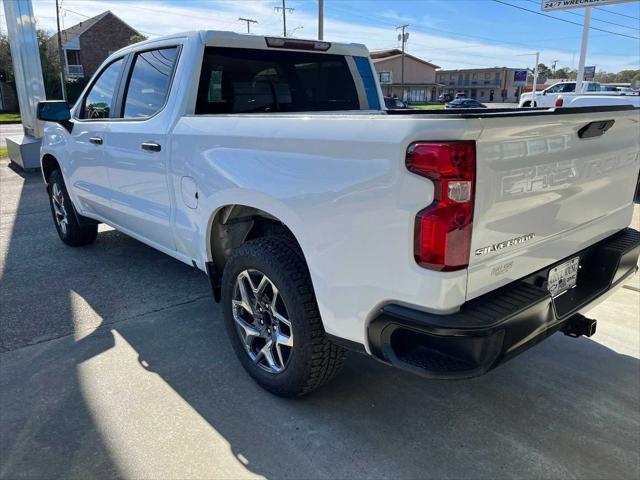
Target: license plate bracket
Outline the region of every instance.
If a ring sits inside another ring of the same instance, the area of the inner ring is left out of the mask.
[[[576,285],[577,281],[577,277],[579,269],[580,257],[575,257],[549,270],[547,281],[547,287],[552,296],[556,297]]]

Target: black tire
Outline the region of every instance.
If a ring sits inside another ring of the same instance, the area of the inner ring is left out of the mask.
[[[98,230],[98,224],[93,224],[87,218],[87,225],[80,225],[78,222],[78,216],[67,191],[62,174],[60,170],[54,170],[48,178],[47,187],[52,215],[55,227],[60,238],[65,244],[75,247],[87,245],[96,241]],[[56,205],[62,206],[66,222],[61,221],[61,214],[56,212]]]
[[[529,101],[527,101],[523,103],[523,108],[526,108],[531,107],[531,102]]]
[[[345,358],[345,350],[328,339],[323,327],[308,270],[301,251],[295,242],[286,236],[272,236],[259,238],[245,243],[234,251],[225,265],[222,281],[222,304],[227,332],[234,349],[241,363],[250,376],[261,386],[273,394],[284,397],[294,397],[308,394],[333,378],[340,368]],[[294,342],[284,369],[278,373],[270,373],[261,368],[252,361],[239,334],[234,317],[232,302],[235,290],[236,280],[240,274],[247,270],[258,271],[266,275],[277,288],[288,313]]]

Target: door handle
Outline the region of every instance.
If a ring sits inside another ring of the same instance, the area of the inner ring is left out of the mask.
[[[157,152],[161,151],[161,145],[157,143],[153,142],[144,142],[140,145],[143,150],[147,150],[155,152]]]
[[[102,138],[98,137],[93,137],[89,138],[90,143],[92,143],[98,145],[102,145],[103,143],[103,142]]]

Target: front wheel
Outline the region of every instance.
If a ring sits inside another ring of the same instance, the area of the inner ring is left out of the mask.
[[[296,244],[286,236],[262,237],[248,242],[235,250],[225,265],[222,281],[222,301],[227,332],[234,349],[243,367],[256,382],[270,392],[283,397],[292,397],[307,394],[333,378],[343,363],[345,352],[343,348],[332,343],[327,337],[324,331],[307,268],[300,251]]]
[[[48,178],[47,190],[49,195],[51,211],[56,229],[59,236],[64,243],[71,246],[81,246],[93,243],[97,239],[98,228],[97,224],[80,225],[73,205],[67,191],[62,174],[60,170],[54,170]]]

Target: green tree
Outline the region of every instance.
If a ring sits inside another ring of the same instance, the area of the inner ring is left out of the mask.
[[[13,83],[14,81],[13,72],[11,66],[12,66],[11,57],[10,47],[8,37],[5,33],[0,33],[0,75],[2,75],[4,81],[8,83]]]
[[[617,74],[604,71],[600,71],[602,72],[597,72],[594,77],[595,82],[606,83],[611,83],[615,82],[616,76],[616,75]]]
[[[144,41],[148,39],[148,37],[144,35],[140,34],[134,34],[136,35],[132,35],[129,39],[129,44],[132,44]]]
[[[37,29],[37,37],[40,55],[45,92],[48,99],[62,99],[62,95],[60,77],[60,66],[59,57],[56,48],[49,41],[49,34],[41,29]]]
[[[619,72],[615,75],[615,79],[614,81],[618,83],[626,83],[631,82],[631,81],[636,75],[640,73],[640,69],[638,70],[623,70]]]
[[[548,79],[546,78],[551,78],[552,72],[544,63],[540,63],[538,66],[538,79],[539,83],[543,83]]]
[[[559,79],[574,80],[576,79],[577,73],[576,71],[572,69],[567,67],[562,67],[564,68],[557,69],[554,76]]]

